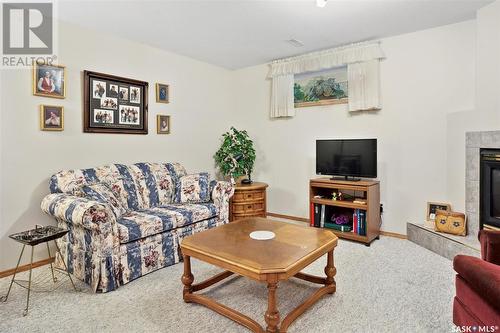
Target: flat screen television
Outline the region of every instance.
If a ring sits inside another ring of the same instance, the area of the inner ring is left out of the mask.
[[[347,178],[377,178],[377,139],[344,139],[340,140],[316,140],[316,173],[319,175],[341,176]]]

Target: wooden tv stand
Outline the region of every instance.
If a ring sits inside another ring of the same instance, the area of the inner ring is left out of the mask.
[[[320,204],[328,206],[347,208],[352,210],[357,209],[366,211],[366,235],[360,235],[354,232],[344,232],[331,229],[338,237],[361,242],[368,246],[374,239],[378,239],[380,234],[381,215],[380,214],[380,186],[378,181],[372,181],[362,180],[356,181],[334,180],[327,178],[310,179],[310,208],[314,204]],[[364,199],[367,203],[355,203],[353,199],[335,200],[332,199],[332,192],[337,190],[347,194],[351,194],[355,197]],[[315,198],[316,195],[320,195],[324,198]],[[313,226],[313,221],[310,221]]]

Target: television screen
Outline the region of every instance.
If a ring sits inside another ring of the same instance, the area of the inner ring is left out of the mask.
[[[344,140],[316,140],[316,173],[321,175],[344,176],[370,178],[377,178],[377,139],[348,139]]]

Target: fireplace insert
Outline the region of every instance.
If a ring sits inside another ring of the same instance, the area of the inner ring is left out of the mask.
[[[483,229],[485,225],[497,228],[500,228],[500,149],[481,149],[480,152],[480,228]]]

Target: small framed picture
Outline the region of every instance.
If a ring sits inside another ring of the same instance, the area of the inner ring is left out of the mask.
[[[104,81],[93,80],[93,98],[99,99],[106,97],[106,82]]]
[[[128,95],[128,91],[129,91],[128,87],[120,87],[119,90],[119,100],[122,101],[127,101],[129,99]]]
[[[35,63],[33,67],[33,94],[37,96],[49,97],[56,98],[65,98],[66,92],[65,79],[66,81],[66,70],[64,66],[50,65],[39,65]]]
[[[161,103],[169,103],[169,85],[158,83],[156,83],[156,102]]]
[[[130,103],[140,104],[141,102],[141,88],[139,87],[131,86],[130,89]]]
[[[119,93],[118,92],[118,85],[114,84],[109,84],[110,88],[107,97],[113,98],[117,98]]]
[[[157,115],[157,134],[169,134],[170,132],[170,116],[168,115]]]
[[[114,112],[110,110],[96,109],[94,109],[93,118],[93,120],[96,125],[96,126],[101,125],[113,124],[114,120]]]
[[[428,202],[427,205],[427,211],[426,220],[428,223],[430,227],[431,223],[433,228],[434,224],[434,223],[436,215],[436,211],[438,210],[451,211],[451,205],[446,203]]]
[[[139,114],[140,116],[140,109],[138,106],[120,105],[119,112],[119,117],[120,117],[118,122],[119,124],[138,125],[140,121]]]
[[[40,129],[44,131],[63,131],[64,127],[64,111],[62,106],[40,105]]]

